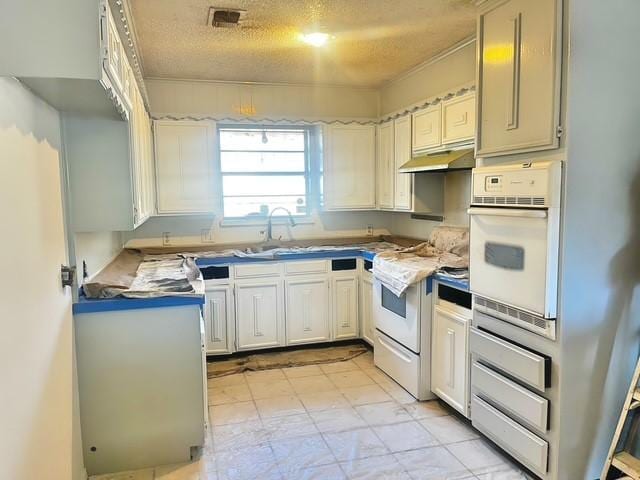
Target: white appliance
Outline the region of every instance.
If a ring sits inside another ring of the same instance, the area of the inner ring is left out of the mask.
[[[412,285],[399,298],[379,281],[375,278],[373,288],[373,314],[376,327],[374,353],[374,363],[416,398],[420,400],[435,398],[430,390],[431,320],[431,303],[427,289],[427,279]]]
[[[468,212],[470,216],[470,290],[476,295],[474,308],[551,338],[555,338],[555,321],[557,310],[557,289],[562,165],[560,161],[541,161],[539,162],[474,168],[472,175],[472,204]]]

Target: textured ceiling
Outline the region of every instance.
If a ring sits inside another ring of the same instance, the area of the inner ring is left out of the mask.
[[[361,86],[377,86],[407,71],[455,43],[472,35],[475,29],[475,8],[472,0],[130,0],[145,76],[150,77],[238,81],[334,84]],[[222,28],[214,29],[206,24],[209,6],[242,9],[248,11],[242,27],[234,29]],[[321,29],[335,36],[327,46],[319,48],[307,46],[299,40],[299,33]]]

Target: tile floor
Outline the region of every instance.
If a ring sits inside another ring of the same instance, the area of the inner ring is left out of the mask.
[[[209,380],[209,409],[210,425],[207,442],[200,458],[192,463],[93,477],[93,480],[332,480],[344,479],[433,480],[448,479],[513,480],[529,478],[450,410],[438,401],[418,402],[374,365],[372,355],[368,353],[349,361],[317,366],[309,366],[245,373]]]

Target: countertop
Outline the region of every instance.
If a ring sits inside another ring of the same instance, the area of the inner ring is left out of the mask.
[[[350,258],[363,258],[371,261],[381,249],[373,247],[376,242],[371,242],[371,246],[357,242],[351,249],[347,243],[335,242],[342,248],[338,250],[321,250],[280,253],[273,257],[239,257],[222,251],[214,256],[207,256],[206,252],[190,251],[205,254],[196,258],[196,264],[200,267],[219,265],[228,265],[241,263],[274,262],[293,260],[313,259]],[[88,299],[81,293],[78,302],[73,304],[73,314],[121,310],[191,305],[204,305],[204,295],[188,296],[168,296],[149,298],[125,298],[119,297],[108,299]],[[455,288],[467,291],[469,290],[468,280],[456,279],[436,273],[427,278],[427,290],[431,291],[433,281],[437,281]],[[164,254],[168,252],[156,249],[152,252],[144,252],[152,254]],[[405,238],[398,246],[406,246],[409,240]],[[327,240],[325,244],[332,242]],[[175,253],[179,253],[178,249]]]

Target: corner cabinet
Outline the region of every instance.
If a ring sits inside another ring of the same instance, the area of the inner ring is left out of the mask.
[[[205,346],[207,354],[225,354],[234,352],[235,324],[235,320],[232,289],[229,285],[209,285],[205,283],[205,295],[206,301],[204,309],[205,330],[206,334]]]
[[[208,121],[161,121],[154,121],[156,156],[157,208],[158,214],[210,213],[214,211],[216,186],[214,175],[215,135],[215,123]]]
[[[325,128],[323,188],[324,210],[376,210],[376,125],[332,125]]]
[[[557,148],[559,144],[560,108],[562,0],[541,0],[534,2],[527,0],[502,0],[487,3],[479,12],[477,37],[478,41],[478,125],[477,152],[478,156],[493,156]]]

